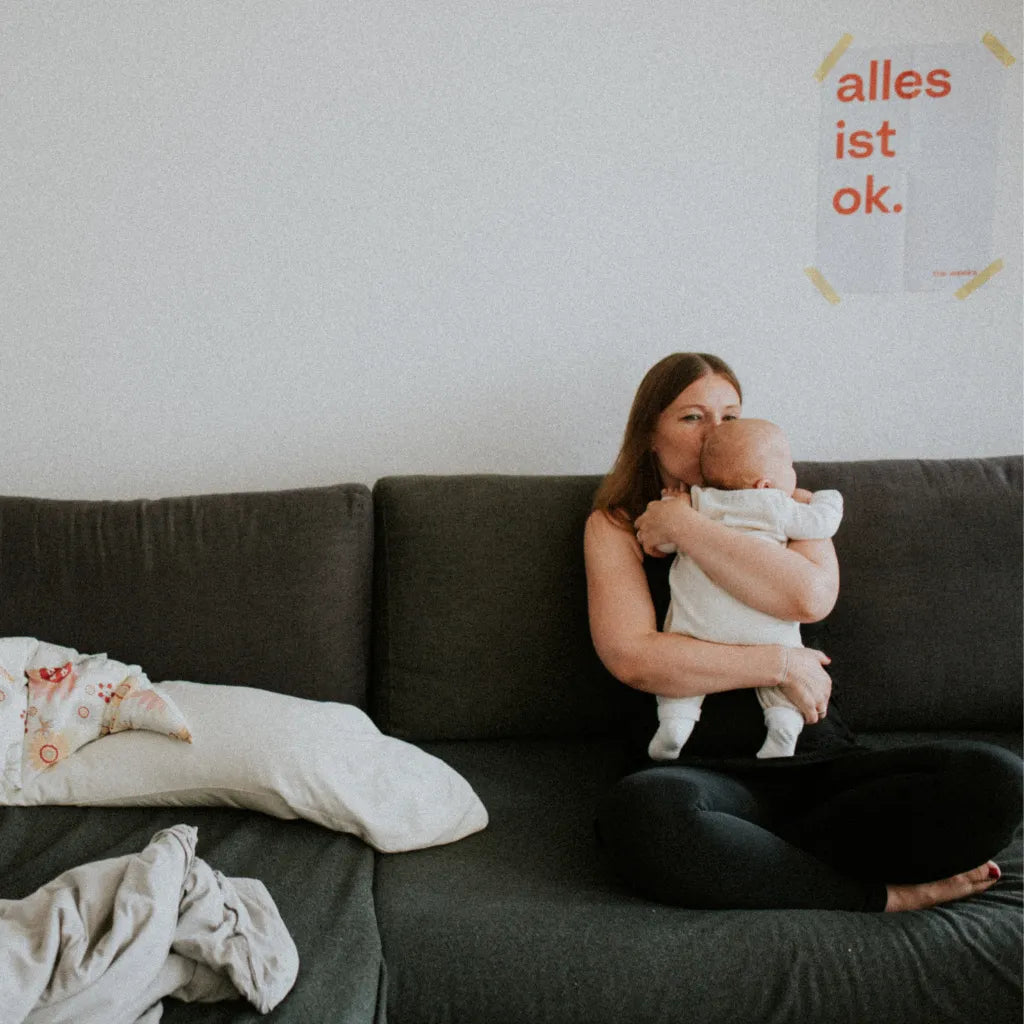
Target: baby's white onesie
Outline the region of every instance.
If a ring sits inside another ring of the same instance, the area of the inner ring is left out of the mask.
[[[744,604],[709,579],[692,558],[677,553],[669,574],[671,601],[663,630],[723,644],[802,646],[799,623],[779,619]],[[837,490],[815,491],[810,504],[799,503],[780,490],[769,488],[733,490],[693,487],[689,495],[695,511],[732,528],[744,530],[768,543],[786,544],[789,540],[824,539],[834,536],[843,516],[843,498]],[[649,755],[656,760],[675,760],[699,718],[703,695],[685,698],[658,697],[659,728],[649,747]],[[757,688],[757,695],[765,714],[768,736],[757,757],[791,756],[804,722],[802,717],[778,686]]]

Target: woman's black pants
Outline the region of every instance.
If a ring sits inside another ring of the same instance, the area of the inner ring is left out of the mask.
[[[861,749],[818,763],[792,761],[735,773],[676,765],[654,766],[624,777],[607,793],[599,808],[597,824],[600,840],[620,877],[635,891],[656,901],[694,908],[815,908],[877,911],[885,908],[886,884],[939,880],[984,864],[1009,843],[1022,814],[1022,762],[1017,756],[992,744],[967,741],[940,741],[882,751]]]

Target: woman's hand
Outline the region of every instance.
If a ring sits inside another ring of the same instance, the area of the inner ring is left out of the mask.
[[[814,724],[826,716],[832,685],[831,679],[824,667],[832,660],[822,652],[811,648],[784,648],[787,659],[783,680],[779,686],[803,716],[807,724]]]
[[[680,517],[694,514],[689,493],[681,490],[672,489],[663,491],[661,499],[649,503],[645,512],[633,522],[637,538],[646,553],[656,557],[662,557],[675,551],[679,546],[678,536],[680,525],[684,520]]]

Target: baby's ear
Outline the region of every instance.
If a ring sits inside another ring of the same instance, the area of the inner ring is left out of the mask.
[[[772,488],[774,485],[770,479],[766,478],[760,478],[754,482],[754,488],[757,489]]]

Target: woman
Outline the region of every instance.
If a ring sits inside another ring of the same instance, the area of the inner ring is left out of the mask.
[[[694,559],[709,577],[740,600],[778,618],[815,622],[828,614],[838,595],[838,567],[831,541],[793,541],[786,547],[769,545],[698,515],[687,503],[660,498],[701,483],[699,452],[705,435],[721,421],[741,416],[742,388],[727,364],[712,355],[682,352],[654,365],[638,388],[617,462],[599,490],[584,532],[590,624],[596,651],[612,675],[639,691],[676,697],[707,694],[701,719],[679,762],[663,767],[653,762],[621,780],[604,799],[598,815],[598,833],[616,869],[635,890],[656,900],[691,907],[809,907],[873,911],[918,909],[980,893],[997,882],[1000,868],[988,858],[1008,843],[1019,819],[1021,782],[1020,759],[993,745],[952,741],[882,752],[859,747],[832,706],[828,655],[813,649],[713,644],[657,628],[668,604],[668,559],[658,547],[671,544]],[[763,721],[753,688],[779,684],[807,722],[793,758],[759,762],[753,755],[763,739]],[[638,735],[649,737],[654,701]]]

